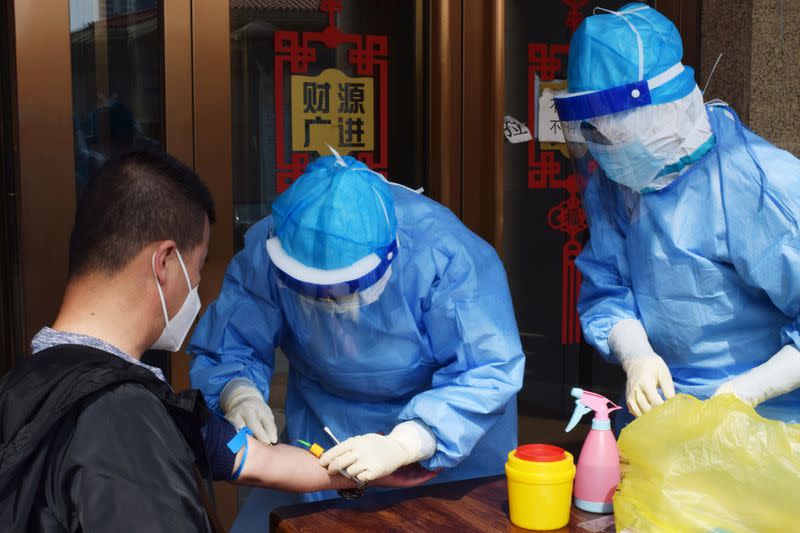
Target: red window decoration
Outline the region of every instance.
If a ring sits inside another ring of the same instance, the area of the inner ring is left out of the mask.
[[[548,224],[552,229],[566,233],[568,237],[562,250],[562,345],[578,344],[582,338],[577,307],[581,276],[574,261],[583,249],[578,236],[588,228],[579,193],[580,188],[575,174],[565,175],[562,160],[558,150],[541,149],[539,141],[528,142],[528,189],[564,189],[568,197],[548,211]],[[552,81],[562,71],[568,56],[569,44],[528,43],[528,123],[533,130],[537,127],[536,104],[539,96],[536,92],[536,76],[541,81]],[[569,9],[564,24],[573,33],[584,18],[582,9],[588,4],[588,0],[561,0]]]
[[[386,174],[388,167],[388,68],[389,55],[388,37],[379,35],[345,34],[336,26],[335,15],[344,9],[342,0],[323,0],[320,5],[320,11],[328,13],[328,26],[321,32],[276,31],[274,36],[275,58],[275,74],[274,78],[277,176],[276,187],[279,193],[287,189],[302,173],[305,167],[314,156],[313,152],[287,150],[286,139],[286,128],[287,120],[284,103],[287,96],[284,86],[287,76],[294,74],[307,74],[310,66],[317,62],[317,46],[321,45],[333,49],[343,46],[349,47],[347,55],[348,64],[353,65],[357,76],[370,76],[376,79],[377,100],[375,112],[377,116],[377,137],[375,150],[354,152],[353,155],[374,170]]]

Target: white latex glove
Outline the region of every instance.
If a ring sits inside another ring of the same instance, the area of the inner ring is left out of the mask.
[[[413,420],[398,424],[389,435],[367,434],[350,438],[324,453],[320,458],[320,464],[328,469],[329,473],[337,473],[343,470],[360,481],[367,482],[390,474],[399,468],[431,457],[436,449],[436,440],[430,429],[420,421]]]
[[[234,379],[227,383],[220,396],[220,406],[225,414],[225,418],[239,430],[245,426],[249,427],[257,439],[265,444],[273,444],[277,442],[277,430],[272,412],[264,400],[262,393],[253,383],[246,379]]]
[[[626,398],[628,409],[633,415],[638,417],[664,401],[659,393],[659,387],[667,400],[675,395],[674,384],[669,370],[663,359],[655,353],[650,344],[643,326],[637,319],[626,319],[618,322],[612,329],[608,338],[609,347],[619,360],[627,375],[626,392]]]
[[[790,344],[785,346],[764,363],[740,375],[726,381],[718,388],[714,395],[715,396],[727,393],[733,393],[746,403],[754,407],[765,401],[792,391],[800,386],[800,353],[795,346]]]

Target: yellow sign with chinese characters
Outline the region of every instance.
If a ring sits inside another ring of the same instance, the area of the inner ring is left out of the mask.
[[[291,76],[292,151],[315,151],[321,155],[329,155],[328,144],[343,155],[353,151],[372,151],[374,144],[374,102],[373,79],[365,77],[353,78],[336,69],[327,69],[317,76]]]

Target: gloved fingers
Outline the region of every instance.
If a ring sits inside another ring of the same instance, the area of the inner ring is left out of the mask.
[[[264,429],[267,439],[266,444],[276,444],[278,439],[277,433],[277,429],[274,421],[274,417],[268,407],[258,417],[262,427]]]
[[[321,466],[326,467],[334,460],[348,452],[352,451],[353,447],[353,440],[352,438],[341,443],[326,451],[320,458],[320,462]]]
[[[645,414],[652,409],[652,406],[648,400],[642,388],[637,388],[636,393],[636,400],[641,414]]]
[[[366,473],[369,469],[364,463],[363,461],[356,461],[346,468],[347,474],[353,477],[357,477],[363,473]]]
[[[246,424],[246,423],[241,413],[237,412],[226,416],[226,419],[235,427],[237,431],[242,429]]]
[[[346,470],[352,465],[358,461],[358,456],[353,452],[349,451],[332,460],[328,466],[329,473],[337,473],[342,470]]]
[[[378,477],[373,472],[369,470],[365,470],[365,471],[357,475],[356,478],[357,479],[362,482],[368,482],[372,481]]]
[[[641,415],[641,411],[637,402],[636,395],[636,390],[634,387],[627,395],[627,403],[630,413],[637,417]]]
[[[663,394],[664,394],[665,399],[669,399],[675,396],[675,392],[674,383],[668,368],[664,366],[658,375],[659,385]]]
[[[253,431],[253,435],[261,442],[268,445],[272,444],[269,433],[266,428],[262,425],[260,417],[253,417],[249,419],[247,426]]]
[[[663,403],[664,401],[659,393],[657,386],[654,384],[650,387],[643,388],[643,394],[649,407],[648,410],[654,407]]]
[[[637,417],[641,416],[647,412],[650,408],[649,402],[647,400],[641,388],[641,386],[637,386],[632,393],[632,402],[630,399],[628,403],[632,403],[632,408],[631,412]]]

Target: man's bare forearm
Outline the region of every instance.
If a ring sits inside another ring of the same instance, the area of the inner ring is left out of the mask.
[[[329,475],[327,470],[319,465],[318,459],[304,449],[283,444],[267,446],[252,437],[248,437],[248,455],[242,473],[233,483],[272,488],[295,492],[310,492],[350,488],[354,488],[354,483],[340,475]],[[237,468],[242,454],[241,450],[237,455],[235,468]]]
[[[326,469],[320,466],[318,459],[303,449],[283,444],[268,446],[248,435],[248,456],[240,477],[233,482],[237,484],[257,486],[296,492],[311,492],[353,488],[355,483],[341,475],[330,475]],[[437,472],[431,472],[417,465],[409,465],[388,476],[376,480],[370,485],[397,488],[413,487],[424,483],[436,476]],[[238,468],[243,452],[237,454],[234,471]]]

